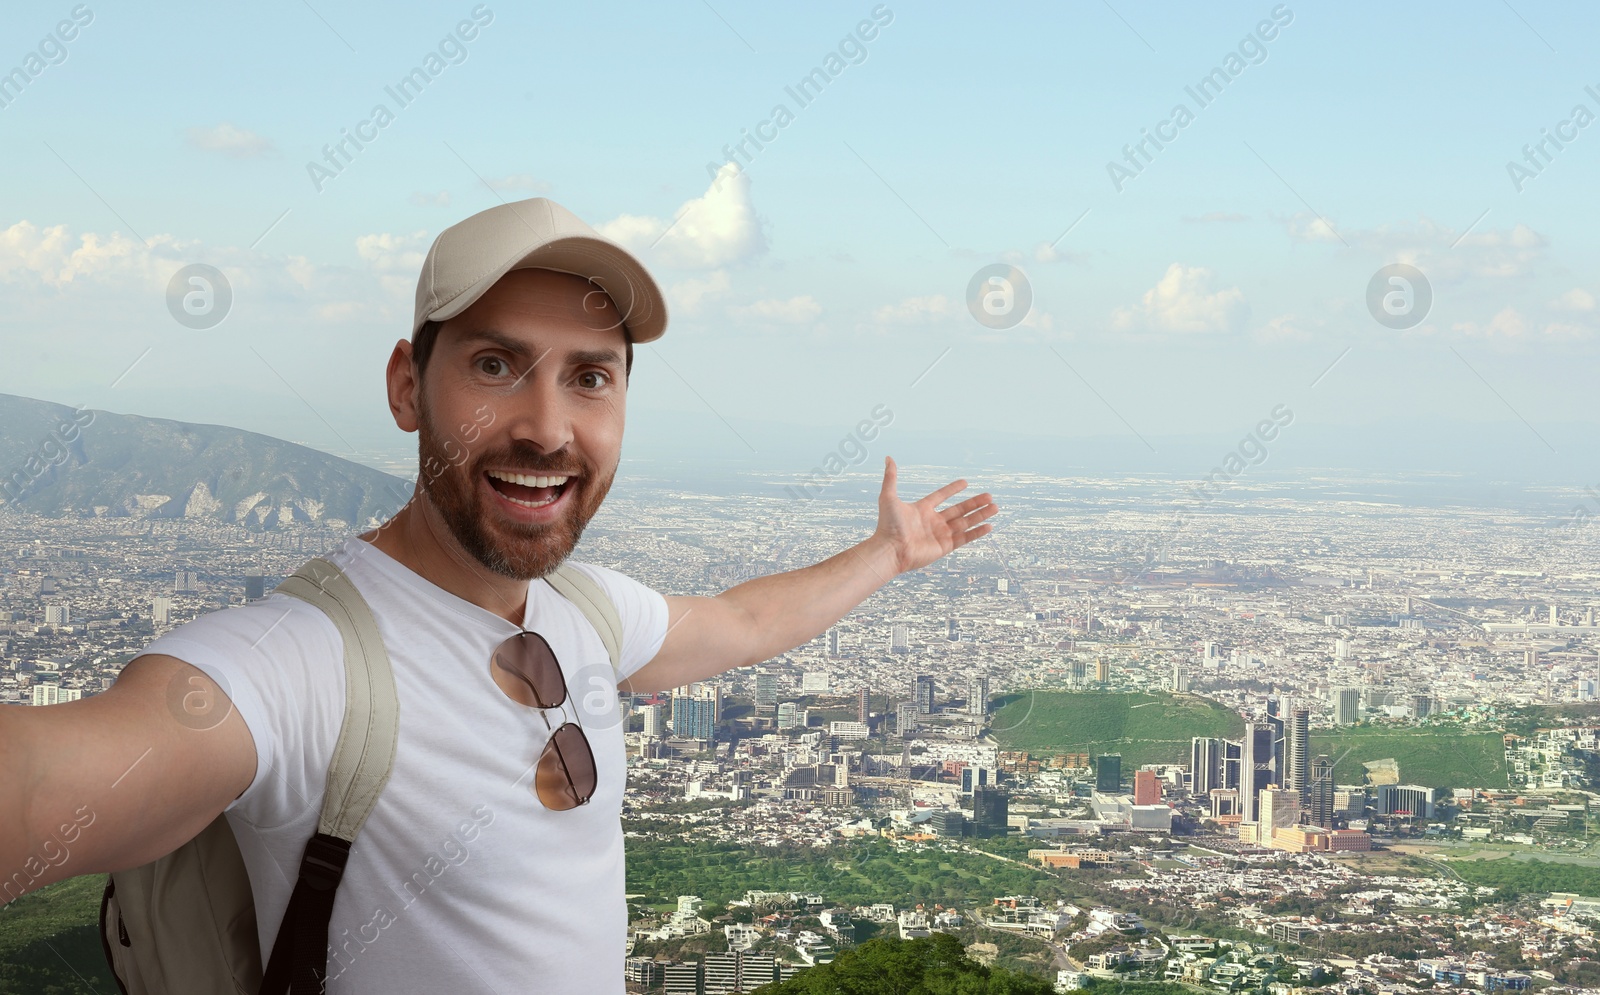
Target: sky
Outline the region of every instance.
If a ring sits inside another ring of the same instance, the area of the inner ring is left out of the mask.
[[[667,293],[672,318],[665,338],[637,349],[624,456],[786,467],[819,462],[881,404],[895,420],[867,449],[937,463],[1201,473],[1281,408],[1293,413],[1267,464],[1470,470],[1578,488],[1600,481],[1593,388],[1600,317],[1593,186],[1600,147],[1600,8],[1574,3],[1151,5],[1126,0],[975,7],[858,2],[775,5],[729,0],[573,5],[311,2],[240,6],[10,2],[0,19],[0,121],[0,392],[259,431],[374,463],[415,449],[388,417],[381,375],[395,340],[408,334],[417,267],[441,229],[502,201],[548,196],[638,253]],[[232,295],[211,328],[178,321],[168,288],[192,264],[220,270]],[[370,136],[350,155],[324,152],[350,134]],[[426,85],[391,93],[417,67]]]

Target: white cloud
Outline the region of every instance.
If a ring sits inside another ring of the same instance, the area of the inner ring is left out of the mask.
[[[1550,304],[1552,308],[1559,311],[1578,312],[1589,312],[1594,310],[1596,306],[1596,300],[1593,294],[1581,288],[1573,288],[1562,295]]]
[[[1455,323],[1451,326],[1453,331],[1469,337],[1513,341],[1524,341],[1532,339],[1553,340],[1570,340],[1590,337],[1593,331],[1582,326],[1566,322],[1548,322],[1540,326],[1537,320],[1530,319],[1514,308],[1508,306],[1499,311],[1486,323],[1468,321]]]
[[[42,229],[24,219],[0,231],[0,278],[8,282],[29,282],[34,280],[59,289],[77,280],[118,282],[147,285],[162,284],[182,264],[170,262],[175,250],[183,247],[170,236],[152,236],[149,249],[140,241],[117,232],[104,236],[89,231],[74,238],[63,224]]]
[[[788,324],[805,324],[817,318],[823,312],[820,305],[812,296],[804,295],[785,300],[771,299],[759,300],[748,305],[730,307],[727,312],[736,319],[762,322]]]
[[[1549,243],[1545,236],[1519,221],[1506,228],[1476,227],[1463,231],[1420,216],[1416,223],[1379,225],[1373,228],[1336,229],[1309,211],[1278,219],[1291,239],[1298,242],[1339,244],[1368,253],[1386,263],[1399,262],[1416,266],[1434,283],[1521,276],[1535,270]]]
[[[688,269],[714,269],[753,258],[767,248],[751,198],[749,178],[732,162],[724,165],[706,193],[679,206],[671,222],[651,216],[625,215],[596,226],[598,231],[637,252],[652,254],[666,266]]]
[[[1236,287],[1212,291],[1212,273],[1203,267],[1186,267],[1176,262],[1171,265],[1156,286],[1145,292],[1139,304],[1133,307],[1115,309],[1111,322],[1117,329],[1188,333],[1230,331],[1238,328],[1249,311],[1242,291]]]
[[[224,122],[212,127],[189,127],[186,132],[187,141],[191,146],[208,151],[218,152],[232,158],[257,158],[275,150],[272,142],[253,132]]]
[[[718,269],[703,277],[692,277],[668,286],[665,292],[672,310],[687,315],[697,314],[703,303],[724,297],[731,291],[731,282],[727,271]]]
[[[548,193],[552,187],[549,183],[526,173],[519,173],[496,178],[487,178],[483,181],[491,190],[500,191],[523,191],[539,194]]]
[[[412,204],[421,207],[448,207],[451,202],[451,194],[448,190],[435,193],[414,192],[410,199]]]
[[[961,310],[956,303],[943,295],[932,295],[925,297],[906,298],[898,304],[882,306],[874,311],[873,318],[880,323],[902,324],[926,322],[932,319],[945,318],[956,314]]]
[[[413,299],[417,279],[431,241],[426,231],[419,230],[409,235],[399,235],[388,233],[377,233],[360,236],[355,240],[358,256],[367,261],[387,293],[405,299]]]
[[[1319,329],[1326,323],[1316,319],[1307,319],[1292,313],[1287,313],[1273,318],[1255,332],[1256,337],[1262,340],[1271,342],[1280,341],[1308,341],[1314,337],[1313,328]]]

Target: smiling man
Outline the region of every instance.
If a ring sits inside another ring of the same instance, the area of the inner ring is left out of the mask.
[[[667,317],[659,288],[635,257],[547,199],[491,208],[441,233],[422,266],[412,338],[396,344],[387,367],[388,403],[399,428],[419,435],[420,472],[412,500],[387,523],[328,554],[370,606],[393,668],[399,715],[393,771],[353,847],[333,904],[325,990],[333,993],[431,991],[622,993],[626,916],[620,808],[626,769],[616,690],[662,691],[771,658],[815,637],[899,573],[920,568],[989,531],[997,508],[987,493],[939,509],[966,486],[960,479],[911,504],[897,498],[895,462],[887,459],[874,534],[819,564],[746,582],[714,597],[665,597],[616,571],[568,559],[618,473],[634,344],[661,338]],[[55,707],[0,710],[0,867],[17,867],[86,807],[96,818],[76,837],[70,859],[44,868],[24,889],[76,874],[130,868],[170,852],[225,812],[249,874],[262,952],[272,951],[307,841],[315,831],[346,706],[342,637],[327,615],[308,603],[277,593],[257,603],[200,618],[153,642],[104,695]],[[540,580],[573,568],[598,586],[620,616],[621,650],[614,670],[603,637],[574,603]],[[198,694],[220,703],[214,720],[196,724],[175,704]]]

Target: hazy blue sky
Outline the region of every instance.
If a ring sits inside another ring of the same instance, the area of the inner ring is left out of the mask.
[[[387,419],[380,378],[392,342],[408,331],[416,267],[434,233],[497,200],[548,195],[638,249],[671,295],[673,320],[664,340],[640,349],[629,401],[634,443],[678,432],[680,448],[737,459],[759,444],[761,419],[814,427],[823,443],[887,403],[905,432],[970,431],[1109,440],[1139,452],[1175,435],[1234,440],[1284,403],[1308,437],[1368,439],[1404,453],[1407,424],[1467,440],[1489,431],[1556,478],[1592,484],[1596,410],[1596,164],[1600,149],[1600,14],[1592,5],[1540,3],[1168,5],[1090,2],[966,7],[898,3],[372,4],[335,0],[257,6],[59,1],[0,8],[0,72],[21,66],[23,83],[1,81],[0,391],[147,414],[238,425],[345,453],[409,448]],[[166,285],[188,263],[218,266],[235,292],[228,318],[210,330],[185,328],[167,312]],[[991,330],[968,313],[968,281],[984,265],[1016,264],[1032,286],[1032,311],[1019,326]],[[1413,328],[1389,329],[1368,313],[1367,285],[1380,266],[1414,264],[1432,285],[1432,310]],[[313,180],[306,165],[358,126],[373,137],[336,176]],[[776,137],[713,190],[724,147],[759,129]],[[433,53],[437,73],[405,107],[387,91]],[[816,67],[838,71],[803,107],[790,90]],[[1138,175],[1111,170],[1146,133],[1174,136],[1133,156]],[[1204,104],[1190,90],[1221,67]],[[394,120],[363,127],[382,103]]]

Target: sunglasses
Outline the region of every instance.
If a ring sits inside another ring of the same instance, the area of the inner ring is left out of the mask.
[[[546,640],[538,633],[525,630],[508,638],[497,647],[491,658],[491,676],[503,692],[515,702],[539,709],[548,729],[551,723],[543,709],[560,708],[570,696],[561,667]],[[533,789],[541,803],[551,810],[565,811],[587,803],[597,787],[597,774],[593,753],[584,731],[576,722],[566,721],[554,728],[538,760]]]

